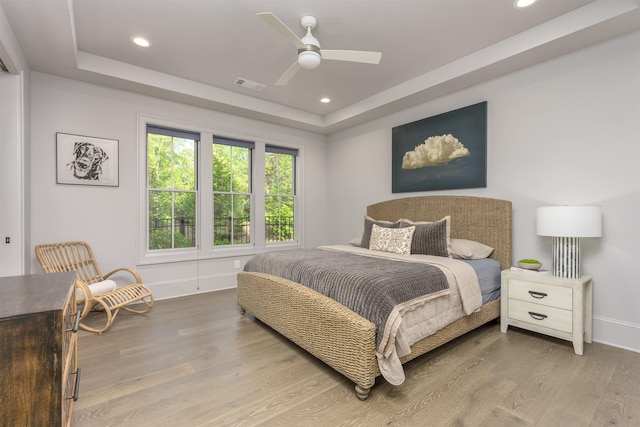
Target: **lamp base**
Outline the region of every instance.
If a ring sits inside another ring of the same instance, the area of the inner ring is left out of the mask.
[[[580,242],[578,237],[553,237],[552,245],[553,257],[553,275],[558,277],[567,278],[577,278],[581,277],[580,268]]]

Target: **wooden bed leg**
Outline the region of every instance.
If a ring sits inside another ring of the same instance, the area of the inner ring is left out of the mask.
[[[367,399],[369,395],[370,391],[370,388],[366,388],[359,386],[361,385],[356,384],[355,387],[356,395],[359,400],[363,401]]]
[[[239,309],[239,311],[241,315],[245,315],[246,311],[243,307],[240,306]]]

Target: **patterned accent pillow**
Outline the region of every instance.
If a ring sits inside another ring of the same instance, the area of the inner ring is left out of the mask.
[[[399,219],[395,222],[376,220],[368,216],[365,216],[364,221],[364,230],[361,242],[360,247],[365,248],[369,248],[372,226],[375,224],[381,227],[390,228],[399,228],[401,223]]]
[[[372,229],[369,248],[371,250],[387,252],[405,255],[411,254],[412,239],[416,227],[392,228],[386,228],[373,224]]]
[[[401,227],[414,226],[416,227],[412,242],[411,254],[416,254],[431,255],[452,258],[452,253],[450,239],[450,216],[447,216],[436,222],[415,222],[405,219],[401,220]]]

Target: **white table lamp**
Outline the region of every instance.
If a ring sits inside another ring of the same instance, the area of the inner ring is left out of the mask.
[[[553,253],[553,275],[566,278],[577,278],[581,276],[580,269],[580,237],[602,237],[602,229],[601,208],[597,206],[552,206],[537,208],[536,215],[536,225],[537,235],[553,237],[552,249]]]

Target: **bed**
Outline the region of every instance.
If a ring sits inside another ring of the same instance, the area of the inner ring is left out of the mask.
[[[294,281],[266,273],[244,271],[238,274],[238,302],[241,313],[250,312],[254,317],[280,333],[354,382],[357,397],[363,401],[367,398],[377,376],[381,375],[376,354],[376,325],[338,302]],[[494,259],[502,270],[511,267],[512,222],[510,201],[472,196],[424,196],[395,199],[368,206],[366,214],[371,218],[393,222],[401,218],[417,221],[437,222],[446,216],[450,216],[450,237],[480,242],[494,248],[489,258]],[[500,300],[498,298],[484,304],[472,313],[464,316],[431,335],[412,344],[409,353],[399,359],[405,363],[500,316]]]

